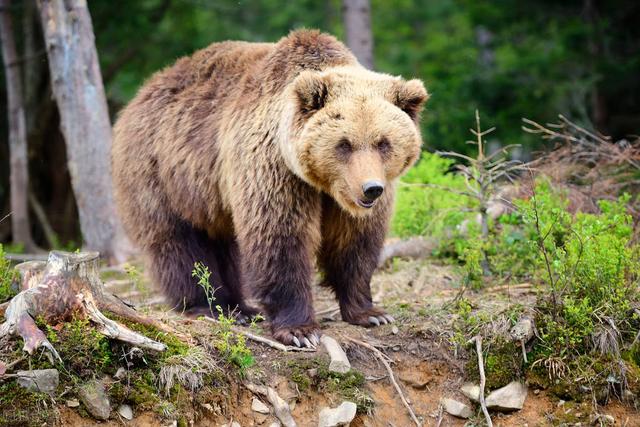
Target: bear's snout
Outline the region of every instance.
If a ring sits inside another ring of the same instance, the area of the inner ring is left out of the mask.
[[[363,192],[366,198],[372,201],[378,198],[382,194],[384,190],[384,186],[381,182],[377,181],[369,181],[363,184]]]

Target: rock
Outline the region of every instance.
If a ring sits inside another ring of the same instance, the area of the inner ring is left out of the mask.
[[[238,422],[234,421],[230,422],[232,423],[228,423],[221,426],[222,427],[241,427],[241,426]]]
[[[522,409],[525,400],[527,396],[527,387],[523,384],[517,381],[513,381],[507,385],[490,393],[486,399],[486,404],[488,408],[500,411],[513,411]]]
[[[342,404],[335,408],[324,408],[320,411],[318,427],[328,427],[349,426],[356,414],[357,406],[355,403],[346,401],[342,403]]]
[[[20,371],[16,372],[17,378],[17,383],[22,387],[28,390],[33,391],[49,393],[53,393],[57,389],[59,382],[59,372],[55,369],[41,369],[43,370]]]
[[[475,402],[479,402],[480,391],[480,387],[477,385],[470,382],[466,382],[468,383],[463,384],[460,390],[466,397]]]
[[[89,413],[95,418],[100,420],[104,420],[108,419],[111,411],[110,403],[106,393],[104,385],[100,381],[94,380],[88,382],[81,386],[78,392],[79,397]]]
[[[281,423],[279,421],[275,421],[273,422],[268,426],[271,427],[281,427]]]
[[[252,401],[251,408],[252,410],[261,414],[269,414],[270,410],[268,406],[267,406],[261,401],[257,398],[255,396]]]
[[[398,327],[394,325],[393,325],[391,329],[392,334],[397,335],[399,331]]]
[[[422,375],[409,375],[405,374],[399,376],[400,380],[415,389],[424,390],[433,379],[429,377],[426,378]]]
[[[449,398],[442,398],[441,403],[443,406],[445,411],[451,415],[455,416],[455,417],[467,419],[472,417],[474,414],[471,408],[467,405],[463,403],[453,399]]]
[[[75,408],[79,406],[80,406],[80,402],[76,399],[71,399],[66,401],[66,406],[70,408]]]
[[[118,413],[124,418],[127,420],[132,420],[133,418],[133,412],[131,406],[125,404],[121,404],[118,409]]]
[[[308,376],[311,378],[315,378],[316,377],[318,373],[318,369],[317,368],[307,369]]]
[[[127,371],[122,367],[120,367],[116,372],[114,375],[114,378],[118,380],[121,380],[125,378],[126,376]]]
[[[518,321],[513,327],[510,332],[511,336],[514,341],[521,341],[528,342],[534,335],[534,321],[531,317],[524,315],[526,316],[521,317]]]
[[[329,370],[332,372],[343,373],[347,373],[351,368],[350,363],[345,353],[339,344],[336,340],[327,335],[323,335],[321,338],[321,342],[329,354],[331,361],[330,360]]]

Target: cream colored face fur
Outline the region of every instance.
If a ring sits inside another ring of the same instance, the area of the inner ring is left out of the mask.
[[[346,211],[355,216],[364,216],[375,210],[364,207],[359,202],[363,196],[363,184],[370,181],[378,181],[387,188],[416,161],[420,153],[421,139],[417,120],[422,106],[429,96],[419,80],[405,81],[399,78],[369,71],[359,67],[341,67],[322,72],[304,71],[290,86],[288,108],[281,126],[280,148],[290,169],[306,182],[329,195]]]

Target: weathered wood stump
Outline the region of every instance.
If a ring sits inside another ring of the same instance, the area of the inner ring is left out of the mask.
[[[24,350],[30,354],[39,347],[45,347],[56,359],[60,360],[58,353],[43,333],[37,326],[34,319],[40,318],[49,324],[54,325],[67,321],[74,317],[88,318],[96,327],[98,331],[108,337],[122,341],[138,347],[155,351],[165,351],[165,345],[135,332],[125,326],[106,317],[101,310],[108,311],[131,321],[154,326],[162,330],[168,330],[164,325],[140,314],[109,293],[105,292],[103,284],[99,277],[98,268],[99,253],[95,252],[79,253],[70,253],[54,251],[49,254],[48,262],[26,262],[16,267],[21,276],[22,291],[11,300],[6,308],[4,323],[0,325],[0,338],[9,335],[20,335],[24,341]]]

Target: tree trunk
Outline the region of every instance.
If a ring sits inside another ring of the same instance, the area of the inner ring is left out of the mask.
[[[374,69],[373,48],[373,39],[371,26],[370,9],[370,4],[369,0],[343,0],[343,17],[346,36],[346,42],[348,46],[362,65],[369,69]]]
[[[2,40],[2,51],[6,81],[8,105],[8,116],[10,160],[11,225],[13,241],[24,245],[25,250],[31,252],[36,248],[32,238],[29,218],[28,203],[28,169],[25,112],[22,83],[14,39],[10,0],[0,0],[0,36]]]
[[[68,162],[72,185],[77,202],[81,228],[85,245],[89,249],[98,251],[108,257],[120,258],[127,249],[115,211],[111,177],[110,152],[112,133],[107,104],[95,46],[91,19],[85,0],[38,0],[53,90],[60,114],[62,132],[66,141]]]

